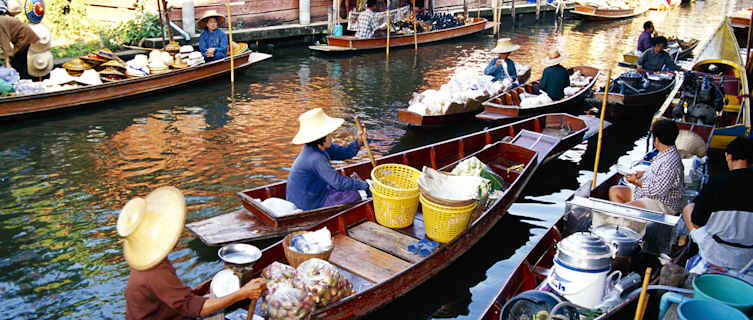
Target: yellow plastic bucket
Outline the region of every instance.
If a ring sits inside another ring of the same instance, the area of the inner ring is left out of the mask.
[[[418,208],[418,199],[419,195],[404,197],[397,197],[384,195],[379,193],[373,187],[369,187],[372,193],[374,210],[376,221],[381,225],[390,228],[405,228],[412,225]]]
[[[373,183],[373,190],[382,196],[385,196],[401,198],[417,196],[419,192],[417,180],[421,172],[409,166],[398,164],[385,164],[375,167],[371,172],[371,176]]]
[[[444,243],[450,242],[467,229],[471,215],[477,204],[475,202],[469,205],[461,207],[451,207],[437,204],[428,200],[419,194],[419,200],[422,206],[422,210],[426,236],[433,240]]]

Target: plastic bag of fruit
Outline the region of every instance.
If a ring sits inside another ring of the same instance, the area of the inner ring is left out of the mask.
[[[296,269],[288,265],[277,262],[274,262],[262,270],[262,275],[267,281],[267,289],[272,290],[281,285],[286,285],[294,287],[294,282],[297,273]]]
[[[267,314],[266,319],[270,320],[287,319],[303,319],[316,308],[312,296],[308,294],[305,290],[293,287],[284,282],[280,282],[273,290],[268,290],[261,305],[261,310]]]
[[[312,258],[299,265],[297,269],[296,286],[304,288],[312,297],[317,306],[322,307],[338,301],[352,294],[353,292],[353,286],[335,267],[326,261],[316,258]]]

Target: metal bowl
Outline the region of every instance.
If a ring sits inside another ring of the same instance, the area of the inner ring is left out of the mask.
[[[233,272],[241,281],[241,285],[247,283],[251,278],[254,264],[262,255],[260,250],[256,246],[245,244],[232,244],[221,247],[218,251],[218,256],[224,261],[227,268],[233,271]]]

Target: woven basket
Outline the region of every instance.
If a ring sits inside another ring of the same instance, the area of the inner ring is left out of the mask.
[[[312,254],[303,253],[290,249],[292,238],[297,235],[305,233],[304,231],[289,233],[283,240],[284,253],[289,264],[289,265],[296,269],[300,264],[309,259],[314,258],[318,258],[327,261],[334,249],[334,244],[330,249],[320,253]]]

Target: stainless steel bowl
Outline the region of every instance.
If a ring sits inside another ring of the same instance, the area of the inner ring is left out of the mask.
[[[218,251],[218,256],[225,262],[225,266],[233,272],[241,281],[241,286],[251,280],[253,268],[255,263],[262,255],[260,250],[255,246],[247,244],[232,244],[221,247]]]

